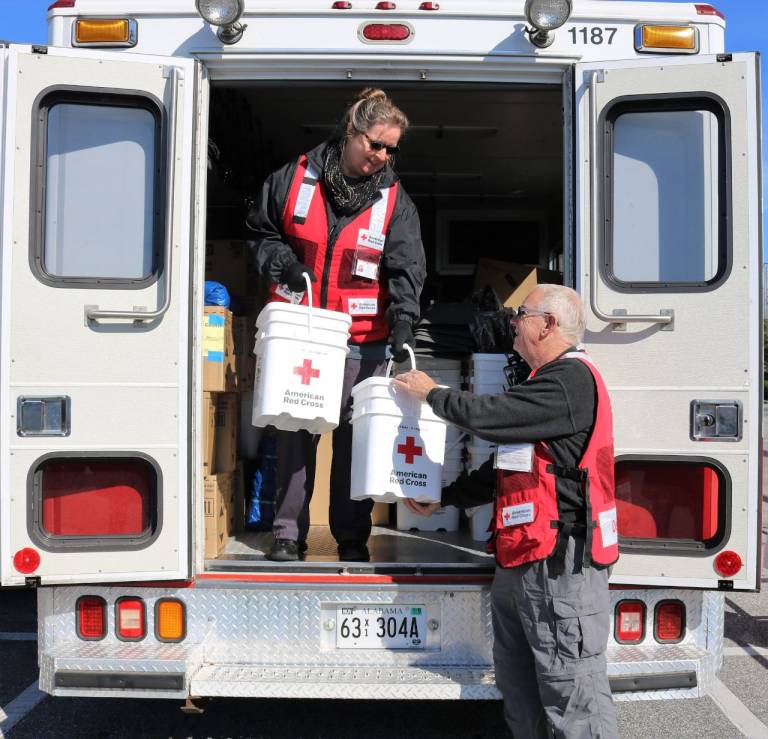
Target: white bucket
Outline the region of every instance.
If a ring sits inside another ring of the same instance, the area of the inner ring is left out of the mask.
[[[398,530],[441,531],[457,531],[459,526],[459,509],[453,506],[447,506],[440,509],[430,516],[421,516],[410,511],[403,502],[397,502],[397,522],[396,526]]]
[[[506,354],[486,353],[473,353],[471,356],[471,364],[474,374],[497,373],[503,374],[504,367],[509,363]]]
[[[471,392],[478,395],[500,395],[504,393],[506,389],[506,382],[504,378],[498,379],[492,379],[488,377],[483,381],[478,380],[476,376],[471,376],[469,385]]]
[[[486,541],[490,538],[490,533],[487,529],[490,524],[493,513],[493,503],[489,503],[484,505],[468,508],[464,510],[469,518],[472,539],[476,541]]]
[[[441,496],[443,459],[445,451],[446,423],[432,412],[428,405],[418,400],[408,393],[395,388],[388,377],[392,366],[390,361],[386,377],[370,377],[352,388],[353,408],[352,418],[353,434],[351,476],[351,498],[356,500],[370,498],[378,501],[395,502],[400,499],[409,498],[425,503],[439,501]],[[412,362],[415,367],[415,357],[408,346]]]
[[[256,359],[252,420],[254,426],[272,425],[281,430],[295,431],[304,429],[314,434],[326,432],[338,427],[344,370],[351,317],[345,313],[313,308],[310,282],[305,273],[310,306],[273,302],[266,305],[257,318],[257,333],[254,351]]]

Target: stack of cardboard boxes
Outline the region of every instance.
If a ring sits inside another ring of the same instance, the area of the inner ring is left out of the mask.
[[[204,309],[203,344],[203,448],[205,539],[205,558],[215,558],[221,554],[230,536],[242,528],[244,520],[244,481],[243,465],[238,456],[238,432],[242,394],[252,390],[254,369],[253,347],[255,318],[251,315],[236,316],[227,308],[207,305]],[[232,296],[248,296],[248,256],[246,243],[242,241],[217,241],[206,244],[206,278],[223,283]],[[240,300],[241,305],[253,305],[247,301]]]

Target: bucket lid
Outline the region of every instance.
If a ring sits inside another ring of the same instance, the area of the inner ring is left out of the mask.
[[[266,321],[274,319],[278,313],[282,312],[292,316],[290,320],[306,322],[309,310],[309,306],[280,302],[269,302],[260,312],[256,322],[257,326],[263,325]],[[326,321],[339,322],[339,331],[343,325],[345,331],[352,321],[351,316],[343,312],[313,307],[311,310],[312,318]]]

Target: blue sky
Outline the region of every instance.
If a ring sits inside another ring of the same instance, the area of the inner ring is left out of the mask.
[[[726,20],[726,50],[731,51],[759,51],[764,56],[768,49],[768,0],[709,0],[709,3],[725,14]],[[17,42],[45,43],[47,39],[46,20],[46,9],[53,0],[0,0],[0,39]],[[762,110],[764,150],[763,180],[765,193],[768,199],[768,167],[765,162],[768,155],[768,122],[768,95],[765,90],[768,74],[763,63],[763,79]],[[764,217],[765,225],[768,229],[768,217]],[[191,6],[194,0],[189,0]]]

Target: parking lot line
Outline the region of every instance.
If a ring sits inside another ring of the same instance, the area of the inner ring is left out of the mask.
[[[37,681],[35,681],[16,697],[5,707],[0,709],[0,739],[28,714],[31,710],[47,696],[47,694],[39,690]]]
[[[743,645],[745,646],[730,647],[724,648],[723,652],[725,656],[748,656],[753,657],[757,656],[764,657],[768,657],[768,648],[762,647],[757,647],[750,645]]]
[[[710,696],[726,717],[742,734],[750,739],[768,739],[768,727],[757,718],[739,699],[736,695],[732,693],[722,681],[716,678],[713,683]]]
[[[0,641],[37,641],[37,632],[0,632]]]

